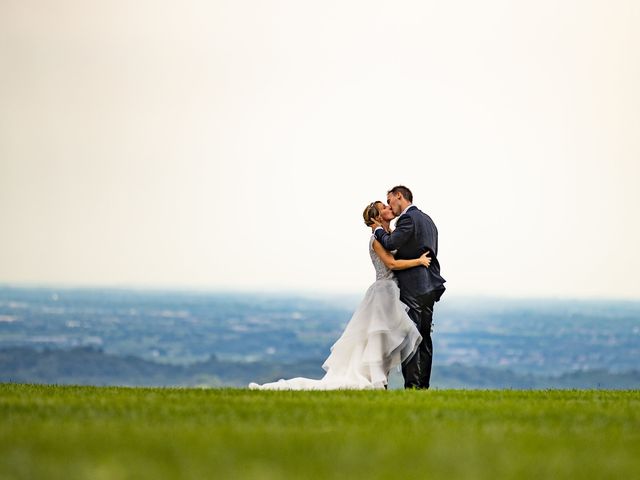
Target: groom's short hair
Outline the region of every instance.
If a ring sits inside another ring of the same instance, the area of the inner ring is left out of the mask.
[[[409,188],[408,188],[404,186],[400,185],[394,187],[386,193],[389,194],[395,194],[400,193],[408,202],[412,203],[413,201],[413,197],[412,193]]]

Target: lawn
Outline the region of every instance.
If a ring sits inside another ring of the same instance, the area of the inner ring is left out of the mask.
[[[524,479],[557,478],[640,478],[640,391],[556,391],[474,390],[290,392],[269,392],[238,389],[194,389],[83,387],[0,384],[0,479],[86,479],[329,478],[449,478],[454,479],[511,478]]]

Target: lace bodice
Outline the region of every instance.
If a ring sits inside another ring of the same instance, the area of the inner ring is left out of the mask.
[[[376,236],[372,235],[369,244],[369,250],[372,262],[375,269],[376,275],[376,280],[386,279],[390,279],[395,280],[393,272],[388,268],[386,266],[377,254],[373,248],[373,242]]]

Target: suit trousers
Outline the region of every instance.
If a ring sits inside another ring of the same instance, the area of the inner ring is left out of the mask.
[[[404,299],[409,308],[408,314],[417,327],[422,339],[415,354],[407,361],[403,363],[402,368],[405,389],[428,389],[430,385],[430,379],[432,367],[433,351],[433,347],[431,333],[433,318],[433,310],[436,299],[440,296],[440,292],[429,292],[429,293],[410,299]]]

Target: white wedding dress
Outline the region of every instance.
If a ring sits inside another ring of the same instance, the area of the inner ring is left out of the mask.
[[[312,379],[300,377],[263,384],[249,383],[249,389],[282,390],[324,390],[347,389],[384,389],[387,383],[389,372],[413,355],[422,339],[415,325],[407,314],[407,308],[399,299],[400,293],[393,272],[387,268],[372,248],[374,238],[372,235],[369,245],[370,254],[376,273],[376,281],[368,289],[341,336],[331,348],[331,353],[322,366],[326,373],[322,379]]]

